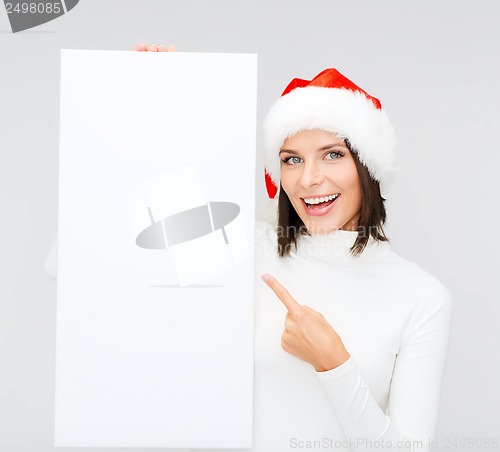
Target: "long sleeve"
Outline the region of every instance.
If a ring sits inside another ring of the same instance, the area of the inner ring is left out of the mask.
[[[442,379],[446,358],[452,314],[452,304],[448,291],[436,278],[429,276],[425,281],[417,304],[412,311],[402,333],[399,351],[396,357],[390,388],[389,403],[385,414],[377,404],[356,365],[354,356],[338,367],[327,372],[316,372],[319,378],[353,450],[430,451],[430,441],[434,438],[437,421]]]

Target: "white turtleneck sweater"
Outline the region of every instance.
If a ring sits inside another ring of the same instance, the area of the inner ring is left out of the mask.
[[[349,251],[357,236],[357,232],[339,231],[327,235],[301,236],[297,251],[285,258],[277,257],[275,227],[260,221],[256,226],[255,321],[254,452],[278,452],[316,449],[342,451],[381,450],[428,451],[436,428],[441,384],[447,350],[452,311],[452,304],[448,291],[436,278],[392,252],[387,242],[370,242],[359,257],[350,256]],[[275,276],[299,303],[306,305],[323,314],[340,336],[351,357],[337,368],[324,372],[316,372],[311,365],[285,352],[280,345],[287,309],[260,277],[265,272]]]
[[[360,257],[350,256],[349,251],[357,236],[357,232],[341,231],[326,235],[301,236],[297,250],[284,259],[277,256],[275,227],[265,222],[258,222],[256,226],[255,260],[255,350],[254,391],[254,445],[251,452],[282,452],[294,450],[371,451],[385,450],[400,451],[429,451],[437,420],[441,382],[446,357],[452,311],[452,305],[448,291],[439,281],[416,265],[403,259],[391,251],[388,244],[370,241]],[[316,372],[312,366],[285,352],[280,345],[287,309],[260,277],[261,273],[270,273],[278,279],[299,303],[309,306],[322,314],[340,336],[351,357],[337,368],[324,372]],[[56,261],[47,266],[49,273],[56,274]],[[231,452],[225,448],[219,452]]]

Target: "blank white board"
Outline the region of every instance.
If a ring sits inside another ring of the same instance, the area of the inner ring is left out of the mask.
[[[83,447],[250,448],[252,441],[254,171],[255,167],[256,54],[230,54],[162,53],[63,50],[61,56],[61,79],[58,286],[57,303],[55,446]]]

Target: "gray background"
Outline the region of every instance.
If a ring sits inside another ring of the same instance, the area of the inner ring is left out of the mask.
[[[500,450],[487,446],[487,438],[500,437],[500,350],[498,200],[500,69],[498,14],[495,1],[356,1],[256,1],[82,0],[72,12],[36,29],[12,35],[3,4],[0,9],[0,451],[52,451],[53,432],[56,283],[44,273],[44,264],[57,227],[59,62],[60,48],[126,50],[138,42],[176,44],[181,51],[222,52],[255,52],[259,54],[258,123],[292,77],[310,78],[326,67],[335,67],[380,100],[398,129],[401,171],[388,199],[388,231],[394,251],[436,275],[449,287],[455,301],[455,313],[438,430],[439,450]],[[257,165],[258,212],[266,211],[261,173],[262,159],[259,153]],[[455,438],[476,441],[476,445],[450,446]]]

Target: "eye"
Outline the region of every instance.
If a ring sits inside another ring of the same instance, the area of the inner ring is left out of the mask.
[[[302,160],[300,157],[294,156],[289,156],[291,157],[287,157],[281,160],[284,163],[290,165],[294,165],[302,162]]]
[[[344,156],[344,153],[339,151],[331,151],[326,154],[326,158],[329,159],[334,160],[332,159],[337,159]]]

